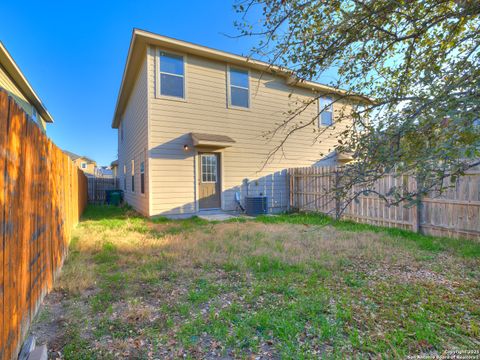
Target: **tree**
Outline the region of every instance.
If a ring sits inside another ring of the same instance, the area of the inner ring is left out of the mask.
[[[251,53],[274,65],[291,69],[291,76],[299,81],[314,80],[333,67],[338,74],[336,80],[327,84],[336,89],[346,89],[345,94],[334,97],[335,102],[362,95],[374,100],[348,114],[336,114],[334,128],[340,121],[348,124],[347,129],[339,135],[336,151],[353,153],[354,162],[347,165],[335,191],[348,203],[363,193],[375,192],[373,184],[386,173],[396,172],[416,176],[419,186],[414,190],[397,187],[379,195],[392,206],[406,200],[414,204],[418,196],[434,190],[441,192],[452,181],[480,162],[480,2],[473,0],[454,1],[436,0],[415,1],[409,0],[239,0],[234,7],[242,18],[236,24],[241,36],[258,36],[258,44]],[[317,141],[321,141],[321,134],[329,129],[317,129],[317,119],[313,118],[308,124],[296,122],[296,116],[307,104],[302,105],[285,115],[285,120],[269,134],[283,133],[283,139],[272,151],[269,158],[283,147],[292,133],[308,126],[315,128]]]

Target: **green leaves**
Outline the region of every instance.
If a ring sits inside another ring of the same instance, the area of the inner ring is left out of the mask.
[[[262,14],[253,13],[253,20],[248,24],[254,28],[250,33],[259,37],[260,45],[252,50],[260,56],[276,65],[292,68],[292,77],[308,80],[316,80],[334,66],[338,76],[327,85],[347,90],[346,94],[336,100],[343,103],[359,103],[354,94],[359,93],[375,99],[376,103],[366,103],[362,111],[355,110],[336,115],[335,122],[347,124],[346,129],[338,132],[337,151],[352,153],[357,162],[347,165],[350,176],[344,187],[363,186],[370,187],[386,170],[412,174],[425,180],[417,190],[418,194],[445,189],[445,179],[462,175],[468,169],[479,164],[480,146],[480,126],[473,125],[480,117],[480,4],[476,1],[455,1],[437,0],[415,1],[372,0],[360,1],[246,0],[240,2],[245,5],[243,15],[253,8],[262,9]],[[272,133],[284,135],[285,139],[305,125],[315,125],[314,117],[308,124],[301,123],[297,116],[306,103],[298,105]],[[400,189],[392,188],[389,194],[397,201],[408,200]],[[323,131],[314,131],[314,139],[321,143]],[[367,182],[364,175],[366,170],[369,174]],[[273,151],[282,150],[281,146]]]

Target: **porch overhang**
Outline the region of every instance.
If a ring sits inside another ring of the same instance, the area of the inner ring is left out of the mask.
[[[353,154],[350,152],[337,152],[337,161],[344,164],[349,162],[353,161]]]
[[[234,145],[236,141],[228,136],[222,135],[211,134],[199,133],[190,133],[192,141],[193,146],[197,148],[207,148],[218,149],[230,147]]]

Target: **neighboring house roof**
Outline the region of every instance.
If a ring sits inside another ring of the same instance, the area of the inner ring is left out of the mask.
[[[49,123],[53,123],[53,119],[39,97],[35,92],[30,84],[3,44],[4,43],[0,42],[0,64],[11,78],[19,89],[27,99],[36,109],[44,121]]]
[[[134,85],[136,75],[144,57],[145,51],[147,45],[152,45],[176,51],[183,51],[195,55],[220,61],[224,61],[234,65],[245,66],[254,69],[271,72],[285,77],[288,84],[294,86],[308,88],[320,91],[342,94],[347,94],[347,91],[335,88],[315,82],[298,80],[292,79],[292,71],[288,69],[275,66],[265,62],[226,52],[180,40],[156,34],[146,31],[138,29],[133,29],[132,37],[120,87],[111,128],[118,128],[120,117],[125,107]],[[354,95],[360,100],[369,102],[373,100],[361,95]]]
[[[116,160],[114,161],[111,162],[111,167],[118,167],[118,160]]]
[[[97,163],[93,160],[85,156],[81,156],[71,152],[64,150],[62,151],[67,155],[74,161],[78,159],[84,159],[87,163],[91,163],[95,164]]]
[[[101,176],[113,176],[113,171],[110,169],[106,167],[99,167],[101,168],[97,168],[97,173]]]

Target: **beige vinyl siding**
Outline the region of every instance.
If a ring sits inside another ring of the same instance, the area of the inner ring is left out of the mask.
[[[313,165],[332,150],[336,142],[335,132],[341,131],[342,125],[322,137],[321,143],[312,145],[314,139],[313,128],[317,128],[317,124],[293,135],[285,147],[285,158],[280,159],[282,152],[277,153],[275,160],[263,167],[268,154],[281,139],[283,133],[268,143],[262,135],[284,119],[286,111],[296,108],[295,99],[306,99],[314,95],[307,89],[295,88],[293,98],[288,98],[292,88],[286,85],[284,79],[272,75],[250,70],[250,109],[244,110],[227,108],[227,63],[214,61],[187,54],[185,58],[186,101],[174,101],[155,96],[156,70],[155,52],[151,50],[148,55],[149,94],[149,127],[151,191],[151,215],[170,214],[190,214],[196,211],[197,156],[195,149],[185,153],[183,146],[191,141],[187,133],[194,132],[227,135],[237,142],[231,147],[221,150],[222,178],[222,209],[227,210],[235,209],[234,194],[238,190],[242,196],[265,194],[268,198],[270,211],[279,211],[287,209],[289,196],[287,192],[286,168]],[[296,121],[310,121],[318,110],[315,102]],[[339,111],[342,105],[336,105],[334,111]]]
[[[148,196],[149,192],[148,177],[149,179],[147,155],[148,151],[148,95],[146,55],[143,62],[136,79],[135,84],[131,93],[124,112],[122,116],[121,127],[123,127],[124,137],[122,142],[120,127],[118,130],[118,162],[119,175],[121,189],[123,189],[124,179],[126,175],[126,180],[125,200],[138,211],[145,215],[149,216],[149,207]],[[140,162],[145,161],[145,194],[141,194],[140,187]],[[135,184],[133,193],[131,190],[131,178],[132,160],[134,160]],[[123,173],[124,165],[126,165],[126,174]]]
[[[92,163],[85,160],[87,159],[79,158],[73,161],[76,166],[84,172],[91,175],[95,175],[95,173],[96,163]],[[83,168],[81,167],[82,163],[86,163],[86,168]]]
[[[2,88],[8,92],[24,110],[28,114],[32,117],[34,108],[8,75],[4,68],[0,64],[0,88]],[[46,123],[38,113],[37,116],[37,123],[44,132],[46,129]]]

